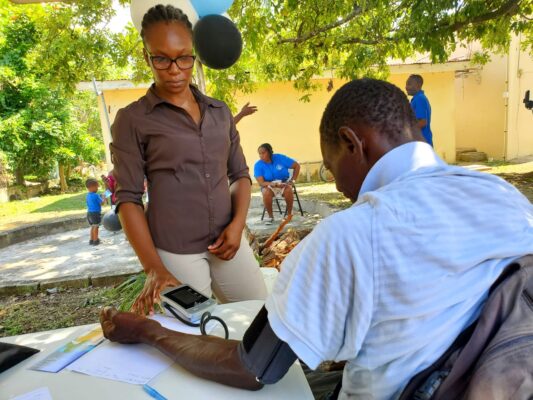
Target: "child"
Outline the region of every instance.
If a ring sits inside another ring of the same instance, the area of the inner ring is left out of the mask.
[[[86,197],[86,202],[88,210],[87,215],[87,219],[91,227],[90,232],[90,245],[99,245],[100,241],[98,237],[98,232],[99,226],[101,222],[101,206],[105,199],[105,198],[97,193],[99,184],[97,180],[91,178],[86,180],[86,186],[88,190],[88,193]]]

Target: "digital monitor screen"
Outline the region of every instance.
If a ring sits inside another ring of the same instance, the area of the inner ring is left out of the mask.
[[[185,286],[172,291],[165,294],[165,296],[178,304],[185,309],[188,309],[194,306],[195,304],[202,303],[208,300],[208,298],[197,292],[193,289],[188,286]]]

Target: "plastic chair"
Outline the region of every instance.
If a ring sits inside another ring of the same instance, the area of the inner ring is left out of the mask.
[[[294,182],[292,185],[294,197],[294,199],[298,206],[299,211],[302,217],[304,214],[298,194],[297,190],[296,185]],[[285,200],[282,195],[276,195],[273,199],[276,203],[278,210],[280,214],[286,216],[287,214],[287,208],[285,204],[285,211],[283,212],[281,207],[280,200]],[[263,221],[265,216],[266,211],[266,207],[263,207],[262,218],[261,216],[261,221]]]

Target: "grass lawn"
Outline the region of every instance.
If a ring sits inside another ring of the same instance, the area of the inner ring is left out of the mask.
[[[87,192],[84,190],[79,192],[57,195],[48,195],[27,200],[16,201],[0,204],[0,232],[26,225],[34,224],[38,222],[76,215],[83,215],[86,211],[85,197]],[[502,177],[514,185],[533,202],[533,161],[519,164],[511,164],[499,162],[486,163],[482,164],[491,168],[488,172]],[[299,198],[326,202],[337,208],[348,208],[352,203],[337,192],[334,183],[312,182],[298,184]],[[259,196],[259,188],[254,184],[253,191],[254,195]]]
[[[533,203],[533,161],[518,164],[496,163],[488,163],[486,164],[492,168],[487,172],[497,175],[511,183],[519,190]]]
[[[108,295],[112,292],[110,287],[92,287],[77,289],[59,289],[57,293],[49,294],[45,291],[31,294],[0,297],[0,338],[2,337],[62,328],[87,324],[98,322],[98,315],[101,307],[108,305],[120,306],[121,300]]]
[[[26,200],[14,201],[0,204],[0,231],[4,231],[25,225],[29,225],[46,220],[55,219],[75,215],[82,215],[86,213],[86,208],[85,197],[87,192],[85,190],[77,193],[72,193],[56,195],[47,195]]]
[[[341,208],[348,208],[352,203],[340,193],[336,189],[335,183],[313,182],[315,183],[302,184],[298,184],[297,188],[300,199],[305,199],[319,201],[327,203],[334,207]]]
[[[297,188],[298,194],[300,199],[312,200],[325,202],[337,208],[348,208],[352,203],[336,190],[335,183],[315,182],[310,182],[308,183],[298,183]],[[259,186],[255,184],[252,187],[252,196],[261,196],[260,193]]]

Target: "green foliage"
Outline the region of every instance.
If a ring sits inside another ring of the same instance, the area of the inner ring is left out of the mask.
[[[25,61],[26,54],[35,46],[38,40],[38,35],[35,25],[27,15],[22,15],[12,18],[11,22],[6,28],[4,33],[5,37],[5,41],[2,45],[3,49],[1,61],[2,65],[9,65],[12,67],[13,71],[19,74],[26,72],[28,68]]]
[[[432,62],[443,62],[462,43],[477,41],[483,45],[484,51],[473,55],[472,60],[477,63],[487,62],[489,51],[503,52],[507,50],[512,34],[520,34],[524,47],[533,45],[533,25],[529,19],[533,12],[533,0],[443,0],[438,2],[427,0],[339,0],[335,1],[321,0],[235,0],[228,13],[243,34],[244,48],[239,62],[230,69],[219,71],[206,68],[207,90],[210,95],[225,101],[235,110],[234,98],[237,91],[252,92],[257,82],[292,81],[295,88],[302,92],[301,101],[308,101],[310,95],[317,87],[312,78],[319,77],[352,79],[363,76],[385,77],[388,73],[387,63],[392,59],[404,60],[418,54],[429,54]],[[6,153],[11,169],[44,177],[57,161],[67,165],[74,165],[82,161],[95,162],[102,156],[102,145],[96,134],[100,129],[95,114],[95,106],[86,100],[74,99],[75,85],[79,81],[130,78],[137,82],[151,80],[151,75],[142,55],[142,41],[131,23],[119,34],[108,31],[107,26],[114,13],[111,0],[95,0],[55,2],[48,4],[16,6],[5,0],[0,1],[0,149]],[[128,4],[129,0],[119,0],[119,4]]]
[[[532,1],[505,0],[485,1],[480,0],[408,1],[363,0],[355,2],[351,0],[328,1],[324,0],[293,1],[289,0],[266,0],[262,1],[236,0],[229,12],[243,34],[246,46],[241,62],[246,63],[254,80],[293,80],[296,88],[305,92],[312,90],[311,77],[333,74],[337,77],[351,79],[362,76],[383,77],[387,75],[387,61],[391,59],[405,59],[418,53],[429,53],[432,62],[444,62],[459,43],[478,41],[487,49],[503,52],[507,50],[512,33],[522,32],[523,37],[529,40],[533,37],[533,24],[524,16],[532,14]]]
[[[111,53],[117,67],[128,73],[131,79],[135,82],[145,82],[150,81],[152,77],[151,72],[143,57],[142,50],[143,46],[139,33],[133,25],[132,23],[128,23],[123,32],[113,35],[112,38],[113,43]]]
[[[78,82],[92,79],[94,77],[100,80],[109,78],[112,74],[113,62],[109,56],[111,43],[109,39],[111,34],[106,26],[113,15],[112,0],[85,0],[83,1],[72,1],[42,6],[43,11],[40,17],[35,17],[35,23],[41,38],[28,57],[32,65],[38,72],[40,79],[46,82],[51,86],[60,88],[68,93],[73,93]]]
[[[18,85],[18,92],[13,92],[12,98],[29,96],[32,100],[25,103],[25,107],[17,110],[0,108],[0,148],[8,155],[9,165],[12,170],[18,170],[36,175],[42,179],[46,179],[57,162],[67,166],[75,166],[82,162],[96,163],[103,158],[103,145],[100,139],[92,135],[88,130],[89,126],[94,126],[94,114],[86,121],[79,117],[79,113],[87,113],[89,109],[96,113],[96,107],[79,108],[70,102],[57,91],[48,89],[42,85],[28,79]]]
[[[129,278],[117,287],[112,289],[106,294],[110,299],[115,300],[120,300],[121,303],[119,307],[119,311],[129,311],[135,300],[142,290],[146,279],[146,274],[143,272]]]
[[[487,51],[506,52],[512,34],[521,34],[524,47],[533,45],[533,25],[528,17],[533,16],[533,0],[444,0],[440,1],[424,0],[308,0],[304,1],[288,0],[235,0],[229,11],[230,16],[242,33],[244,42],[243,53],[238,63],[228,70],[218,71],[206,69],[208,93],[231,104],[236,89],[246,92],[254,89],[253,82],[292,81],[296,89],[303,92],[302,101],[315,89],[312,78],[316,76],[351,79],[363,76],[386,77],[388,73],[387,62],[391,59],[403,60],[418,54],[428,54],[433,62],[445,62],[460,43],[479,41],[486,51],[475,56],[475,62],[487,62]],[[138,43],[130,52],[135,80],[148,80],[149,72],[140,55],[140,41],[131,27],[127,37],[128,44]],[[129,0],[120,0],[120,4],[128,4]]]
[[[74,92],[74,85],[80,79],[106,73],[106,47],[109,41],[104,38],[106,30],[95,29],[93,25],[109,19],[112,12],[109,2],[86,2],[82,5],[24,6],[14,6],[2,0],[0,43],[0,139],[0,149],[7,154],[9,168],[20,176],[31,173],[44,181],[57,163],[67,166],[74,166],[82,162],[97,163],[103,156],[103,147],[100,137],[94,134],[100,131],[95,99]]]
[[[95,78],[100,80],[113,78],[121,74],[116,68],[113,58],[113,47],[116,43],[112,40],[113,35],[107,26],[114,13],[111,0],[98,0],[70,1],[40,5],[13,5],[7,0],[0,0],[0,26],[4,27],[3,36],[0,40],[0,45],[6,49],[0,58],[2,65],[16,66],[16,72],[28,70],[42,82],[67,93],[73,93],[78,82]]]

